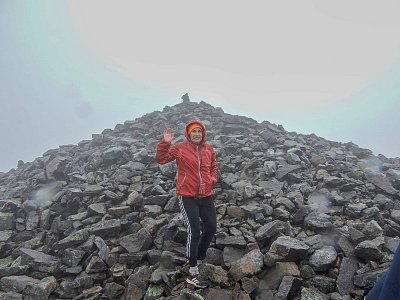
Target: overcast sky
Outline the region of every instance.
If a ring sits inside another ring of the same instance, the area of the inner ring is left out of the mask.
[[[23,1],[1,0],[0,5],[0,172],[15,168],[18,160],[31,161],[48,150],[64,144],[75,144],[117,124],[179,102],[182,94],[188,92],[193,101],[205,101],[229,113],[249,116],[260,122],[264,120],[283,125],[286,130],[307,134],[313,133],[328,139],[343,142],[352,141],[360,146],[389,157],[400,157],[400,74],[399,1],[248,1],[162,1],[158,2],[130,1]]]

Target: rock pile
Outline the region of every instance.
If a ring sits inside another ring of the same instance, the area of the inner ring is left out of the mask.
[[[265,122],[259,123],[249,118],[230,115],[204,102],[196,103],[187,100],[180,104],[157,111],[94,135],[92,139],[50,150],[30,163],[19,162],[17,169],[0,175],[0,299],[233,299],[237,300],[254,299],[361,299],[389,265],[399,241],[400,229],[400,159],[390,159],[349,143],[332,142],[316,136],[284,131],[284,127]],[[176,166],[172,163],[160,167],[155,161],[155,148],[166,126],[174,129],[176,142],[183,140],[184,126],[189,119],[202,119],[208,130],[208,141],[214,145],[217,155],[221,180],[215,191],[218,222],[217,234],[200,269],[201,273],[213,286],[202,291],[189,290],[183,283],[187,269],[185,251],[186,232],[174,191]]]

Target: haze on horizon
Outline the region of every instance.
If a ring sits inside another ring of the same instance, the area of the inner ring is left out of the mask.
[[[192,101],[204,101],[229,113],[247,116],[261,122],[265,120],[283,125],[286,130],[305,134],[314,133],[327,139],[342,142],[352,142],[388,157],[400,157],[400,83],[400,38],[398,37],[400,1],[322,1],[310,0],[298,2],[257,1],[245,4],[228,1],[190,3],[183,1],[172,1],[157,3],[133,1],[108,2],[103,0],[71,1],[19,1],[5,0],[0,2],[0,165],[0,173],[15,168],[18,160],[32,161],[48,150],[64,144],[75,144],[116,125],[181,101],[181,95],[188,92]]]

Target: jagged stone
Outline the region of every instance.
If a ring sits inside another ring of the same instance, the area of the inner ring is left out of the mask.
[[[300,300],[329,300],[329,296],[326,295],[318,291],[317,289],[313,288],[308,288],[302,287],[301,289],[301,293]]]
[[[204,278],[209,280],[215,284],[219,286],[227,286],[229,285],[228,272],[223,269],[223,268],[219,266],[215,266],[210,264],[204,263],[205,264],[201,264],[200,269],[201,273]]]
[[[354,276],[354,285],[362,288],[371,289],[386,270],[382,269],[378,270],[374,271],[368,272]]]
[[[351,293],[353,291],[354,287],[354,276],[357,270],[357,262],[354,258],[350,258],[344,257],[340,266],[339,273],[337,280],[337,288],[338,292],[342,295],[346,295]]]
[[[366,172],[365,173],[366,179],[385,192],[392,195],[397,194],[398,194],[399,191],[394,188],[388,179],[384,174],[380,173],[376,173],[368,171]]]
[[[126,286],[125,293],[122,295],[128,300],[141,300],[145,294],[146,293],[150,278],[151,274],[149,269],[146,267],[141,267],[138,271],[131,275],[129,277],[126,281]]]
[[[336,262],[337,258],[337,253],[334,247],[330,246],[325,246],[320,249],[316,250],[311,256],[309,260],[309,263],[312,268],[316,271],[326,271]]]
[[[307,265],[303,265],[300,269],[300,276],[303,278],[308,279],[314,277],[316,274],[314,270],[311,266]]]
[[[287,261],[296,261],[302,259],[306,257],[309,246],[302,242],[294,238],[287,236],[282,236],[277,238],[272,244],[269,251],[277,255]]]
[[[249,276],[258,273],[261,269],[263,265],[263,254],[258,250],[253,250],[245,255],[244,257],[233,263],[230,268],[229,273],[235,281],[238,281],[245,276]]]
[[[280,220],[275,220],[273,221],[268,223],[264,225],[257,229],[257,231],[255,235],[255,238],[259,241],[263,243],[267,241],[270,238],[274,236],[285,232],[286,228],[285,222],[284,222]]]
[[[266,121],[259,123],[249,118],[230,115],[204,102],[185,102],[118,125],[75,145],[66,145],[48,151],[31,163],[18,162],[18,168],[0,174],[0,278],[27,276],[44,280],[45,276],[54,276],[59,284],[52,293],[54,280],[27,285],[26,292],[0,292],[16,299],[38,295],[52,299],[154,299],[154,295],[168,299],[212,299],[225,297],[234,300],[286,298],[323,299],[329,291],[331,299],[348,300],[350,296],[361,299],[385,268],[389,266],[400,237],[399,197],[400,179],[400,160],[373,155],[371,151],[350,143],[345,144],[326,140],[315,135],[305,135],[287,131],[281,126]],[[187,271],[186,258],[186,232],[175,190],[176,166],[174,162],[160,166],[154,160],[155,150],[165,127],[174,128],[175,142],[184,141],[184,126],[188,120],[202,118],[207,128],[207,141],[215,147],[219,170],[219,183],[214,187],[217,218],[217,232],[201,268],[218,288],[195,292],[185,290],[183,281]],[[26,252],[17,258],[21,248],[37,252]],[[294,295],[299,281],[303,289]],[[229,270],[229,281],[224,275]]]
[[[78,249],[64,249],[66,250],[62,252],[62,260],[63,264],[64,264],[71,267],[77,267],[80,262],[85,254],[85,251]]]
[[[247,244],[243,236],[241,235],[239,236],[225,236],[217,237],[216,241],[216,245],[221,246],[231,246],[239,248],[245,248]]]
[[[225,246],[223,252],[223,264],[228,267],[229,267],[235,262],[244,256],[246,252],[246,250],[242,248],[242,249],[229,246]]]
[[[7,242],[11,237],[13,233],[13,231],[11,230],[2,230],[4,231],[0,231],[0,242]]]
[[[232,291],[228,290],[224,290],[212,288],[210,288],[207,292],[205,296],[204,295],[204,300],[211,300],[215,299],[224,300],[229,300],[233,298],[232,295]]]
[[[27,285],[31,284],[35,284],[39,282],[40,282],[40,280],[24,275],[20,275],[22,276],[7,276],[3,277],[0,279],[1,289],[2,290],[6,292],[21,292],[25,289]]]
[[[103,215],[107,213],[105,204],[101,203],[95,203],[88,206],[88,210],[89,214],[96,215],[96,214]]]
[[[150,235],[150,234],[146,229],[142,228],[136,233],[130,235],[124,236],[124,237],[120,239],[120,245],[125,248],[128,252],[133,253],[149,249],[153,241],[153,240]]]
[[[365,225],[362,231],[369,239],[373,239],[382,235],[383,234],[383,230],[379,224],[374,220],[371,220]]]
[[[0,230],[13,230],[15,227],[15,222],[14,213],[2,212],[0,212]]]
[[[22,258],[21,263],[25,265],[29,264],[33,269],[41,272],[50,273],[50,274],[54,273],[58,270],[61,265],[61,259],[57,257],[46,254],[42,252],[30,249],[22,248],[19,250]]]
[[[291,299],[297,294],[300,289],[302,283],[301,279],[291,276],[284,276],[278,290],[276,297],[277,300],[282,300]]]
[[[0,299],[3,300],[23,300],[23,295],[18,293],[12,292],[5,292],[7,293],[0,292]]]
[[[58,285],[55,277],[51,276],[49,277],[43,278],[40,282],[34,283],[29,283],[25,288],[23,291],[24,299],[29,300],[47,300],[50,294],[56,289]]]
[[[350,241],[345,237],[342,235],[340,235],[340,237],[337,242],[337,244],[342,251],[346,257],[353,256],[354,254],[354,247]]]
[[[324,214],[312,212],[313,213],[308,214],[304,221],[306,225],[313,229],[313,230],[320,231],[325,231],[331,229],[333,225],[328,216]]]
[[[243,289],[246,293],[251,294],[259,285],[259,279],[255,276],[250,278],[246,277],[242,278],[241,280],[241,284]]]
[[[321,292],[325,294],[327,294],[335,291],[336,281],[335,279],[325,276],[321,275],[317,275],[312,278],[311,278],[309,282],[311,286],[316,288],[317,289]]]
[[[79,230],[70,234],[70,235],[63,239],[59,241],[55,244],[55,248],[58,249],[65,249],[74,246],[79,245],[86,241],[89,237],[89,230],[85,228],[86,229]]]
[[[118,236],[121,229],[121,221],[118,219],[109,219],[111,220],[106,220],[93,224],[90,228],[90,232],[93,234],[98,235],[104,238],[105,237],[109,237],[111,236],[116,237]]]
[[[362,242],[357,245],[354,252],[356,256],[361,258],[367,261],[371,260],[376,261],[381,261],[383,257],[383,256],[382,252],[378,249],[377,245],[372,241],[367,240]]]

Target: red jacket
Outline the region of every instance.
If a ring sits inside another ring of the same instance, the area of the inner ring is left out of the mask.
[[[198,121],[190,121],[186,126],[186,128],[193,123],[198,123],[201,125],[203,132],[203,138],[199,146],[191,142],[186,129],[185,133],[187,141],[181,142],[171,146],[171,144],[163,140],[158,145],[156,151],[156,159],[158,163],[165,164],[176,159],[178,174],[176,182],[176,191],[177,195],[202,198],[213,194],[213,187],[217,181],[217,167],[216,156],[212,145],[206,143],[206,132],[204,124]]]

